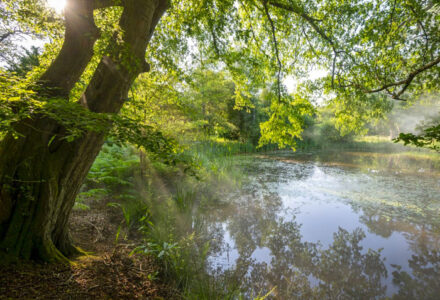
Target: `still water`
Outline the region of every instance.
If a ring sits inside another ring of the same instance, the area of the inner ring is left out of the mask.
[[[241,166],[250,179],[239,190],[231,194],[223,201],[228,204],[207,213],[205,221],[213,236],[209,255],[210,273],[235,278],[249,298],[264,295],[272,290],[272,299],[440,299],[440,163],[425,158],[398,154],[356,152],[312,153],[297,154],[280,152],[244,160]]]

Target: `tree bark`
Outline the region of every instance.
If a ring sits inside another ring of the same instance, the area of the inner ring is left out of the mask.
[[[14,129],[23,136],[17,139],[9,135],[0,143],[0,248],[1,254],[12,258],[39,259],[46,261],[68,261],[65,257],[75,253],[67,227],[69,216],[82,183],[103,144],[106,132],[85,132],[82,137],[70,142],[62,138],[66,130],[55,121],[38,116],[19,122]],[[156,25],[168,6],[168,0],[124,0],[123,11],[120,22],[120,26],[123,32],[122,43],[115,38],[109,46],[109,55],[102,58],[84,94],[78,103],[93,112],[106,113],[118,113],[128,95],[128,91],[138,74],[149,69],[144,60],[146,49]],[[93,11],[97,6],[94,0],[70,0],[66,12],[66,27],[65,40],[59,55],[40,80],[43,88],[40,92],[47,96],[68,98],[68,94],[80,77],[93,55],[93,45],[100,34],[93,21]]]

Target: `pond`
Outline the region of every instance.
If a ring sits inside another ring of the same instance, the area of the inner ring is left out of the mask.
[[[227,204],[205,213],[204,220],[212,239],[209,255],[209,271],[217,276],[232,278],[238,282],[248,298],[265,295],[272,290],[271,298],[286,299],[440,299],[440,167],[437,161],[414,155],[361,152],[294,153],[288,152],[278,152],[242,160],[242,168],[250,179],[239,191],[232,193],[224,200]]]

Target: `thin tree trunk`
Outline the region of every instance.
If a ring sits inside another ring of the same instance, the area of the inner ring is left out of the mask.
[[[68,219],[77,194],[85,177],[102,146],[106,132],[85,132],[82,137],[72,142],[62,139],[65,129],[54,121],[37,116],[21,122],[14,128],[24,136],[16,139],[8,135],[0,145],[0,250],[9,257],[33,258],[48,261],[66,261],[65,256],[75,253],[67,228]],[[144,59],[146,48],[157,23],[167,7],[168,0],[125,0],[123,4],[124,8],[120,23],[123,34],[123,42],[121,46],[115,40],[108,48],[113,50],[110,55],[102,58],[80,102],[86,108],[94,112],[107,113],[118,113],[128,94],[128,90],[139,73],[148,70]],[[42,89],[47,95],[66,97],[83,72],[93,54],[93,45],[98,35],[93,22],[93,10],[97,6],[93,1],[83,0],[78,1],[70,0],[67,10],[73,12],[71,16],[66,16],[66,37],[62,50],[52,65],[41,79],[43,86],[52,90]],[[72,44],[75,39],[83,43],[81,47]]]

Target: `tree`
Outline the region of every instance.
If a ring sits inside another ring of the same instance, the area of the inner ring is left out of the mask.
[[[403,92],[416,92],[409,86],[436,88],[438,73],[438,45],[440,41],[436,23],[439,17],[425,10],[431,2],[410,0],[394,1],[329,1],[225,0],[181,1],[153,0],[68,0],[64,18],[65,30],[63,44],[56,57],[38,77],[32,93],[22,91],[2,103],[12,120],[0,145],[0,248],[8,256],[65,261],[65,256],[75,253],[67,228],[68,217],[82,182],[101,147],[115,117],[127,100],[130,88],[139,74],[151,68],[145,60],[146,48],[148,59],[167,72],[183,73],[190,62],[183,60],[184,55],[198,56],[189,47],[194,45],[210,62],[221,61],[228,69],[234,81],[237,105],[246,106],[251,89],[269,88],[271,103],[269,120],[261,125],[262,143],[293,144],[301,134],[305,116],[314,113],[307,94],[318,88],[307,83],[301,85],[295,95],[289,95],[281,81],[285,74],[296,74],[299,78],[313,66],[329,67],[330,75],[322,81],[321,88],[335,90],[339,119],[348,124],[383,115],[390,105],[385,92],[400,100]],[[17,14],[17,22],[33,28],[50,23],[50,18],[42,19],[28,11],[24,14]],[[15,11],[41,4],[39,0],[7,1],[5,3]],[[64,119],[82,116],[81,130],[72,138],[70,125],[80,123]],[[101,32],[95,23],[106,18],[112,30]],[[29,98],[37,98],[18,120],[15,113],[26,109]],[[140,132],[133,124],[129,131]],[[107,10],[98,17],[96,13],[103,9]],[[95,117],[102,122],[93,123]],[[162,17],[161,25],[156,27]]]
[[[0,204],[2,208],[0,216],[0,243],[2,250],[9,255],[27,258],[40,258],[48,261],[65,260],[64,256],[75,253],[67,227],[68,218],[81,184],[104,141],[105,132],[87,132],[81,137],[73,141],[63,139],[64,128],[55,121],[39,115],[35,115],[13,125],[14,129],[22,136],[18,138],[9,133],[2,141],[0,151]],[[156,25],[168,6],[168,0],[144,0],[142,1],[125,1],[119,24],[123,33],[120,41],[115,35],[109,43],[109,55],[103,56],[87,88],[78,104],[93,112],[106,113],[114,113],[118,112],[127,96],[129,88],[140,72],[148,71],[149,67],[144,58],[146,49]],[[52,97],[66,98],[82,74],[92,58],[94,45],[99,36],[99,31],[93,20],[93,10],[115,4],[111,1],[72,1],[67,2],[65,17],[65,37],[63,46],[55,60],[39,79],[41,87],[40,93]]]

